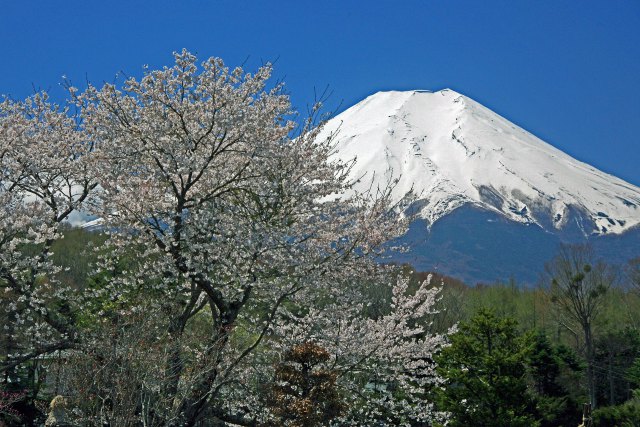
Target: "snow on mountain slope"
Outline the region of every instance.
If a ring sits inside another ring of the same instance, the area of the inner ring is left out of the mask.
[[[567,155],[471,99],[448,89],[432,93],[427,91],[381,92],[374,94],[330,120],[319,137],[324,138],[337,132],[337,156],[344,160],[357,158],[351,177],[365,176],[358,185],[363,189],[371,184],[384,185],[391,175],[400,179],[393,193],[398,198],[413,187],[420,201],[420,216],[431,224],[462,205],[469,204],[500,213],[512,220],[522,223],[535,223],[548,230],[564,228],[569,221],[575,221],[585,234],[619,234],[640,223],[640,188],[596,169]]]

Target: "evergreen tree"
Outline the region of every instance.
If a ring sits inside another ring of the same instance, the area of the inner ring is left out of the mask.
[[[495,426],[535,426],[539,424],[534,415],[534,403],[531,395],[527,389],[527,377],[528,337],[519,334],[514,319],[497,317],[492,310],[482,309],[470,321],[461,323],[458,331],[451,336],[451,346],[443,350],[437,358],[440,371],[446,382],[440,394],[441,409],[451,413],[450,426],[468,426],[472,425]]]
[[[567,348],[562,346],[558,347],[553,345],[544,332],[538,331],[532,338],[528,360],[529,373],[535,396],[536,409],[542,427],[552,427],[570,425],[580,418],[580,407],[561,381],[564,372],[571,374],[581,370],[574,353]]]
[[[306,342],[290,349],[285,356],[284,361],[277,366],[275,372],[275,380],[268,395],[268,405],[272,411],[278,418],[277,425],[307,427],[325,425],[343,412],[344,408],[336,386],[337,372],[333,371],[325,366],[330,358],[330,354],[323,348],[311,342]]]

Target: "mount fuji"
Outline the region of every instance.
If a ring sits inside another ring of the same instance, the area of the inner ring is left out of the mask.
[[[450,89],[438,91],[378,92],[329,120],[319,138],[334,137],[336,142],[336,158],[347,161],[356,159],[350,176],[361,179],[355,190],[384,185],[391,180],[398,180],[392,195],[398,200],[411,189],[417,198],[411,209],[417,218],[400,241],[410,249],[393,261],[410,263],[417,269],[438,271],[471,282],[491,282],[511,277],[532,285],[561,242],[590,242],[602,258],[618,263],[640,254],[640,188],[577,160],[550,145],[473,100]]]

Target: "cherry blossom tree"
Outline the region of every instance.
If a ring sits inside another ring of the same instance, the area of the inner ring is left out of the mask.
[[[271,67],[268,63],[253,74],[227,67],[215,57],[198,64],[196,57],[185,50],[175,54],[175,65],[157,70],[146,69],[143,77],[80,91],[68,86],[80,117],[48,104],[43,94],[21,103],[2,103],[2,218],[0,286],[8,288],[13,324],[37,332],[37,342],[4,358],[3,370],[50,351],[73,348],[76,352],[68,361],[69,389],[83,422],[117,425],[191,426],[208,419],[248,426],[275,420],[260,394],[274,378],[275,368],[287,350],[311,341],[328,350],[338,386],[351,396],[340,422],[405,424],[439,418],[425,398],[425,391],[438,382],[431,355],[443,344],[442,336],[430,336],[419,322],[434,309],[438,293],[426,283],[414,292],[403,279],[395,283],[389,312],[375,319],[366,317],[367,286],[386,286],[397,272],[376,262],[385,250],[385,243],[405,230],[408,220],[401,214],[411,197],[394,204],[390,196],[393,183],[358,194],[349,175],[351,164],[335,160],[333,136],[320,140],[319,104],[313,107],[311,117],[298,126],[282,84],[270,84]],[[101,218],[108,241],[99,249],[100,261],[84,287],[75,291],[56,280],[57,267],[50,262],[51,245],[72,213],[83,209]]]
[[[192,425],[211,402],[219,398],[267,336],[282,305],[298,294],[333,293],[333,285],[377,268],[371,256],[404,225],[391,204],[387,188],[371,194],[348,194],[354,184],[347,179],[350,165],[332,160],[333,140],[317,140],[318,129],[311,118],[294,139],[290,104],[280,85],[267,89],[271,68],[268,64],[252,75],[239,68],[230,70],[216,57],[203,62],[199,71],[194,56],[185,51],[177,54],[174,67],[147,72],[141,80],[127,79],[122,90],[109,83],[99,90],[92,87],[77,97],[83,109],[84,126],[96,145],[96,175],[100,175],[100,214],[113,232],[111,242],[114,256],[138,247],[137,262],[126,275],[114,279],[101,291],[125,297],[141,286],[153,286],[157,295],[157,309],[170,313],[163,330],[172,346],[168,351],[161,394],[172,397],[172,406],[155,413],[177,425]],[[188,366],[183,337],[195,317],[207,319],[210,330],[199,351],[203,366]],[[235,343],[235,335],[251,337],[242,343]],[[197,372],[197,379],[185,380],[187,372]]]

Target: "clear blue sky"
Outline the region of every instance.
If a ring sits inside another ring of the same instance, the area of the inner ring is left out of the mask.
[[[62,74],[68,76],[79,87],[86,77],[93,82],[112,81],[118,71],[140,76],[142,65],[160,66],[172,63],[171,52],[185,47],[201,57],[220,56],[231,66],[245,62],[252,69],[264,61],[277,59],[275,76],[284,80],[296,106],[303,109],[313,98],[314,89],[329,86],[333,92],[332,105],[350,106],[376,90],[451,88],[473,98],[564,151],[603,170],[640,186],[640,0],[567,1],[563,0],[507,1],[480,0],[398,1],[243,1],[239,0],[107,1],[0,0],[0,92],[18,99],[31,94],[33,86],[58,92]]]

